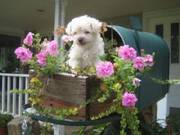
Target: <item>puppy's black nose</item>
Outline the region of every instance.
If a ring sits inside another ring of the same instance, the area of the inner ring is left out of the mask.
[[[84,44],[84,38],[80,37],[79,39],[78,37],[78,41],[80,44]]]

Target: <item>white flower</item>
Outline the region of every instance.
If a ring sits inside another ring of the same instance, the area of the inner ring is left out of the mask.
[[[137,87],[139,87],[141,82],[142,81],[138,78],[134,78],[133,81],[133,85]]]

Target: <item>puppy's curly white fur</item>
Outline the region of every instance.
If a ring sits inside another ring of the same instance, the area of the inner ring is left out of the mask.
[[[104,43],[102,38],[100,34],[102,27],[103,23],[96,19],[88,16],[87,15],[83,15],[85,16],[82,16],[72,19],[72,21],[68,23],[66,30],[66,32],[67,34],[72,36],[73,40],[73,43],[69,53],[69,59],[67,62],[69,66],[73,69],[78,68],[83,68],[91,66],[95,66],[95,65],[99,60],[99,56],[103,55],[104,53]]]

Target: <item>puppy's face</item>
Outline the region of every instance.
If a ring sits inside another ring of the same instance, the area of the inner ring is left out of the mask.
[[[76,30],[78,31],[74,31],[73,34],[72,33],[74,43],[81,46],[86,46],[94,42],[94,40],[96,40],[97,33],[94,33],[91,29],[87,29],[80,27]]]
[[[80,17],[74,18],[68,25],[66,29],[67,34],[71,35],[73,37],[73,41],[75,45],[76,44],[80,46],[88,46],[94,44],[92,43],[96,41],[100,34],[101,26],[102,23],[95,19],[88,16],[82,16]]]

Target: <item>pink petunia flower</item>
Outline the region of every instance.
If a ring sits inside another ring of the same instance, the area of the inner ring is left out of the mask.
[[[103,61],[99,62],[96,64],[96,72],[97,76],[101,78],[105,78],[111,76],[114,72],[114,67],[112,63],[107,61],[105,62],[101,62]]]
[[[118,52],[118,56],[122,58],[124,60],[132,60],[137,57],[137,53],[135,49],[131,47],[128,46],[130,45],[123,45],[125,46],[120,46]]]
[[[140,86],[141,80],[138,78],[134,78],[133,81],[133,85],[137,87]]]
[[[29,32],[26,36],[24,40],[23,41],[24,44],[30,46],[32,45],[33,41],[33,35],[35,35],[31,32]]]
[[[15,51],[15,53],[18,60],[19,58],[21,62],[24,63],[29,62],[27,61],[31,60],[32,56],[32,53],[29,49],[21,47],[18,47]]]
[[[57,56],[59,53],[57,42],[54,40],[50,42],[49,43],[46,49],[48,50],[46,51],[50,54],[49,55],[53,56]]]
[[[48,55],[46,50],[41,50],[36,56],[37,60],[39,64],[39,65],[44,66],[46,65],[46,61],[47,55]]]
[[[61,39],[62,39],[63,43],[65,44],[69,42],[73,41],[73,40],[72,36],[67,35],[63,35]]]
[[[143,71],[145,66],[144,59],[145,58],[139,56],[137,57],[133,60],[133,66],[134,68],[139,70],[142,71]]]
[[[126,92],[125,92],[122,97],[122,105],[125,107],[134,107],[136,103],[138,100],[135,94],[134,93]]]
[[[144,60],[145,66],[150,66],[151,68],[154,64],[153,56],[149,54],[145,56],[144,55]]]

